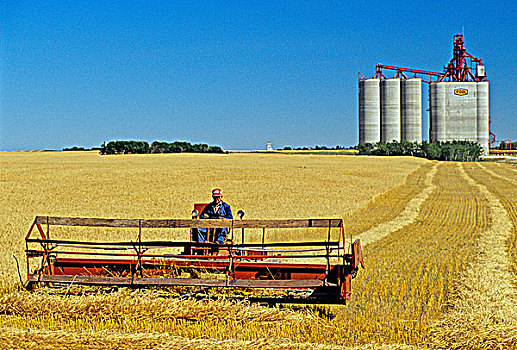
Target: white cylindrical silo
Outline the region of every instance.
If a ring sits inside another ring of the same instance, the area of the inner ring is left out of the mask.
[[[363,79],[359,81],[359,144],[366,143],[372,143],[379,142],[381,133],[380,100],[380,79]]]
[[[401,134],[400,93],[400,79],[396,78],[391,79],[385,79],[381,80],[380,85],[381,115],[381,140],[388,142],[401,140]]]
[[[401,139],[407,141],[420,143],[422,140],[422,105],[421,86],[422,80],[419,78],[413,78],[409,79],[402,79],[400,89],[401,103]]]
[[[489,81],[477,82],[477,141],[483,148],[484,154],[488,156],[489,150]]]
[[[429,136],[431,142],[442,141],[446,141],[446,130],[447,108],[447,98],[446,94],[447,90],[447,83],[443,82],[439,82],[437,83],[431,83],[429,86],[430,119]]]

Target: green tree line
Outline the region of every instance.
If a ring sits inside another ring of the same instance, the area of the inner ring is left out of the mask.
[[[483,153],[481,146],[477,142],[469,141],[453,141],[430,143],[424,141],[420,143],[406,141],[396,142],[398,141],[388,142],[381,142],[360,144],[356,147],[360,155],[398,156],[412,156],[421,157],[433,160],[458,161],[464,162],[467,161],[477,161]]]
[[[282,148],[284,149],[277,149],[280,150],[326,150],[343,150],[347,149],[343,146],[338,145],[334,147],[321,146],[317,145],[313,147],[308,147],[306,146],[294,148],[290,146],[286,146]]]
[[[197,153],[222,153],[224,152],[222,148],[218,146],[210,146],[206,144],[192,144],[188,142],[176,141],[171,143],[159,141],[152,142],[150,146],[148,142],[142,141],[111,141],[104,145],[103,144],[100,153],[103,154],[137,154],[160,153],[180,153],[184,152]]]

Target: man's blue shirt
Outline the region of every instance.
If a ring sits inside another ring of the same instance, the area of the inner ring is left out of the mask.
[[[209,219],[216,219],[220,218],[233,219],[233,216],[231,210],[230,205],[224,202],[221,202],[217,211],[215,211],[215,205],[213,201],[206,206],[202,212],[200,217],[204,219],[208,218]]]

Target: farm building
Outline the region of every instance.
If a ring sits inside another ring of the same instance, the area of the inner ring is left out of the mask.
[[[376,73],[372,79],[362,76],[359,80],[359,143],[402,141],[422,142],[422,82],[429,83],[429,142],[461,140],[478,142],[486,154],[488,154],[490,140],[495,141],[495,137],[489,131],[489,83],[486,77],[483,61],[469,54],[464,47],[463,35],[457,34],[454,39],[453,57],[442,73],[377,64]],[[383,69],[397,71],[393,78],[387,78],[383,73]],[[416,76],[429,76],[428,81]],[[408,77],[407,73],[414,74],[414,77]]]

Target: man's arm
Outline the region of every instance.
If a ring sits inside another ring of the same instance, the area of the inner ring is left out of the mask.
[[[230,205],[227,204],[227,203],[223,203],[225,204],[225,216],[223,216],[227,219],[233,219],[232,211],[231,210]]]

